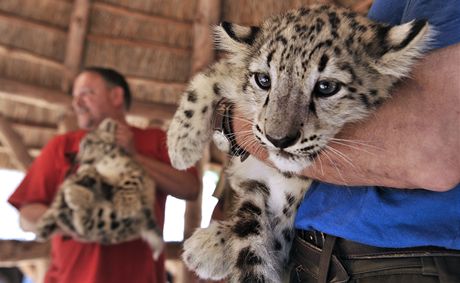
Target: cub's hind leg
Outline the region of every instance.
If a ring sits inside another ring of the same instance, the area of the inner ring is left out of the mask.
[[[154,259],[157,260],[164,248],[164,244],[161,232],[153,216],[153,211],[148,209],[144,209],[143,213],[145,214],[145,220],[144,229],[141,230],[141,237],[148,243],[152,250]]]
[[[184,252],[182,257],[187,267],[197,273],[200,278],[207,279],[219,280],[227,277],[231,271],[232,263],[234,260],[231,250],[231,224],[226,221],[216,221],[211,223],[209,227],[197,229],[190,238],[185,241],[184,246]]]
[[[154,259],[157,260],[164,248],[164,244],[161,230],[158,226],[154,211],[151,207],[151,198],[145,197],[142,204],[143,206],[142,212],[144,216],[143,218],[144,224],[143,222],[143,227],[141,230],[141,237],[148,243],[152,250]]]
[[[113,201],[114,209],[118,214],[122,218],[127,218],[132,217],[139,213],[141,209],[142,205],[141,197],[141,193],[144,189],[145,184],[142,180],[143,177],[140,173],[132,172],[133,173],[123,178],[120,182],[118,186],[114,188]]]
[[[273,268],[273,259],[270,253],[273,241],[269,229],[268,216],[264,209],[267,190],[264,185],[256,182],[248,182],[243,185],[244,189],[251,188],[248,192],[238,195],[233,214],[225,221],[214,222],[207,228],[199,229],[185,242],[183,258],[187,266],[198,274],[201,278],[219,280],[227,277],[230,282],[279,282],[277,273]],[[242,191],[238,187],[236,191]],[[266,248],[267,244],[270,248]]]

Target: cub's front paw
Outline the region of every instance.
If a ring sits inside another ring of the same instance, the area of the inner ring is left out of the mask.
[[[184,242],[184,252],[182,256],[187,267],[197,273],[200,278],[207,279],[219,280],[227,277],[231,270],[232,263],[234,260],[228,252],[230,250],[229,245],[229,236],[226,231],[225,226],[218,222],[213,222],[208,228],[196,230],[192,236]]]
[[[168,131],[167,143],[168,141],[168,151],[171,163],[175,168],[180,170],[184,170],[193,166],[202,156],[203,150],[206,145],[202,138],[206,139],[207,133],[202,131],[196,131],[200,133],[199,136],[195,131],[191,131],[179,122],[174,119]]]
[[[91,191],[84,187],[77,185],[73,184],[69,184],[63,189],[64,197],[65,201],[69,207],[73,210],[84,209],[90,207],[94,200],[94,195]]]

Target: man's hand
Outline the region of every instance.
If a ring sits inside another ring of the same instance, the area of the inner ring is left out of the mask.
[[[136,153],[134,142],[134,135],[130,127],[125,123],[117,122],[116,139],[116,143],[123,148],[129,153],[133,155]]]
[[[40,203],[33,203],[22,206],[19,210],[20,222],[20,226],[24,231],[28,232],[32,232],[36,233],[37,229],[37,224],[40,218],[41,218],[48,208],[49,207],[45,205]]]

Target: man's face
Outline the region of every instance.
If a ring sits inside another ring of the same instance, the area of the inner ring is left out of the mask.
[[[103,120],[108,117],[114,117],[117,110],[113,104],[112,87],[111,89],[99,74],[91,72],[82,72],[75,80],[72,95],[73,96],[72,105],[77,117],[77,121],[80,128],[90,130],[95,128]]]

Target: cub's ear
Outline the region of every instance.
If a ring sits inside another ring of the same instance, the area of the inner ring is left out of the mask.
[[[253,45],[257,37],[260,32],[260,28],[253,26],[248,27],[235,24],[227,22],[223,22],[214,28],[214,36],[216,47],[217,49],[222,50],[233,53],[245,52]]]
[[[430,26],[425,20],[419,20],[396,26],[389,26],[379,25],[375,30],[374,42],[370,45],[374,48],[370,48],[370,54],[374,59],[375,68],[380,74],[389,75],[399,78],[406,76],[409,72],[414,60],[418,58],[428,47],[432,33]]]

